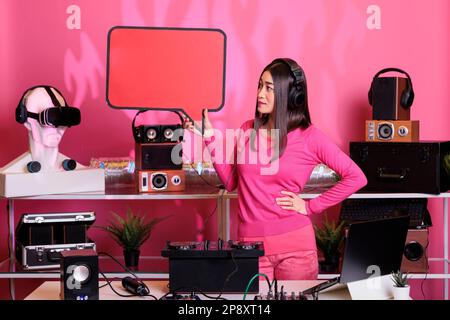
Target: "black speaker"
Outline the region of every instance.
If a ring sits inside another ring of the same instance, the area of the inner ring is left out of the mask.
[[[182,126],[177,124],[178,125],[161,125],[160,128],[161,135],[160,138],[160,142],[164,143],[167,142],[181,142],[183,141],[183,137],[184,131],[182,128]]]
[[[160,140],[161,133],[160,131],[161,129],[159,125],[142,125],[135,128],[134,129],[134,135],[136,142],[141,143],[152,143],[159,142]]]
[[[373,105],[372,120],[410,120],[410,109],[403,106],[401,102],[401,92],[405,90],[407,79],[395,77],[385,77],[381,78],[377,78],[373,80],[372,89],[372,101]]]
[[[174,125],[142,125],[134,128],[133,134],[136,142],[139,143],[156,143],[177,142],[181,142],[183,139],[183,135],[184,131],[181,125],[176,124]]]
[[[376,73],[372,81],[368,94],[369,104],[373,106],[373,120],[410,120],[410,107],[412,106],[414,99],[414,92],[411,79],[408,73],[398,68],[385,68]],[[398,72],[404,74],[408,78],[390,77],[378,77],[382,74],[388,72]]]
[[[178,170],[182,169],[182,143],[154,143],[142,144],[136,143],[136,172],[143,170],[154,170],[167,169]]]
[[[350,156],[365,174],[368,181],[367,185],[357,192],[390,193],[422,193],[437,194],[450,190],[450,141],[443,142],[392,142],[388,143],[382,142],[350,142]]]
[[[98,255],[94,250],[87,249],[83,250],[62,251],[61,255],[61,261],[60,296],[62,300],[99,300],[98,269]]]

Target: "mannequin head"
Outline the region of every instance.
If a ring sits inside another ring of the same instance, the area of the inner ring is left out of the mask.
[[[41,168],[46,171],[55,170],[71,170],[72,164],[68,167],[60,163],[58,148],[59,144],[66,129],[71,126],[78,125],[81,120],[80,110],[76,108],[68,106],[63,96],[56,88],[48,86],[36,86],[29,89],[25,92],[20,100],[15,113],[16,121],[25,126],[28,131],[29,141],[29,148],[32,161],[27,164],[27,170],[30,172],[38,172]],[[34,163],[39,162],[39,166],[29,167],[30,163]]]
[[[56,127],[50,126],[42,126],[38,120],[28,117],[24,125],[29,132],[30,149],[38,148],[57,148],[67,127],[63,126]],[[39,113],[45,109],[54,107],[54,105],[51,98],[47,92],[42,86],[31,90],[24,95],[23,102],[28,112]],[[61,106],[65,107],[65,103],[64,99],[54,88],[50,88]]]

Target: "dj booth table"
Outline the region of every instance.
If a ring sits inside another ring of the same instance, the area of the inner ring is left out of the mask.
[[[25,298],[25,300],[59,300],[60,286],[60,281],[46,281]],[[285,291],[289,296],[293,291],[297,294],[324,281],[322,280],[288,280],[284,281],[278,281],[278,287],[283,286]],[[349,292],[345,285],[337,285],[320,293],[319,300],[351,300]],[[122,300],[126,299],[141,300],[155,300],[150,296],[143,297],[131,297],[127,298],[118,296],[112,291],[110,287],[106,285],[100,289],[100,300]],[[150,290],[150,293],[159,299],[168,292],[168,281],[144,281]],[[112,284],[116,291],[124,295],[131,294],[122,287],[121,281],[113,281]],[[230,300],[243,300],[243,293],[231,294],[227,293],[220,297]],[[268,291],[268,286],[266,281],[260,281],[259,286],[259,294],[266,295]],[[246,295],[246,300],[253,300],[255,296],[254,292]],[[197,294],[201,300],[211,300],[200,294]],[[210,293],[208,296],[215,297],[219,295]],[[104,282],[100,282],[100,286],[107,284]]]

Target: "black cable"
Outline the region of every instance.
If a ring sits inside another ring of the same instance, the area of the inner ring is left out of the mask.
[[[195,294],[197,292],[202,295],[208,298],[208,299],[217,300],[228,300],[225,298],[223,298],[219,296],[215,297],[209,295],[203,292],[203,291],[196,287],[179,287],[174,290],[171,290],[160,298],[160,300],[162,300],[166,297],[171,294],[175,297],[177,296],[177,292],[180,292],[181,290],[190,292],[193,294]]]
[[[214,185],[208,182],[202,175],[198,173],[196,169],[189,160],[190,159],[186,159],[191,167],[195,172],[204,182],[210,186],[211,186],[215,188],[222,189],[223,185]]]
[[[183,126],[184,119],[183,118],[179,112],[175,110],[169,110],[169,111],[174,113],[177,114],[178,118],[179,116],[181,126]]]
[[[126,271],[135,277],[141,285],[142,285],[146,288],[149,293],[150,291],[150,290],[146,284],[133,272],[127,267],[125,266],[114,257],[111,255],[105,252],[98,252],[98,255],[103,255],[107,256],[117,263],[118,264]],[[153,296],[149,294],[145,296]],[[105,279],[107,278],[103,275],[105,278]]]
[[[204,296],[210,299],[215,300],[228,300],[225,298],[223,298],[219,296],[216,297],[210,296],[205,293],[199,289],[194,287],[195,291],[193,292],[197,291]]]
[[[135,142],[138,142],[137,136],[135,130],[135,121],[138,115],[147,111],[149,110],[141,110],[137,112],[132,121],[132,132]]]
[[[423,287],[428,275],[429,271],[429,266],[427,253],[427,249],[429,245],[429,230],[430,229],[426,228],[427,236],[427,241],[424,250],[426,265],[426,271],[425,276],[421,283],[421,292],[424,300],[426,299],[424,289]]]
[[[154,299],[154,300],[158,300],[155,296],[150,294],[144,295],[130,294],[132,295],[124,295],[116,291],[114,287],[112,286],[111,281],[107,278],[105,274],[99,270],[99,272],[104,278],[111,289],[115,294],[121,297],[127,297],[125,298],[140,296],[148,296]]]
[[[119,296],[124,297],[133,297],[136,295],[124,295],[116,291],[114,287],[112,286],[111,282],[102,271],[101,272],[99,268],[99,274],[101,274],[106,281],[108,286],[110,287],[113,292]]]
[[[137,280],[140,280],[138,276],[132,271],[127,267],[125,266],[114,257],[111,255],[105,252],[97,252],[98,255],[104,255],[110,258],[118,264],[127,272],[134,276]]]
[[[205,231],[206,224],[208,223],[210,218],[214,215],[217,209],[218,205],[217,200],[214,208],[210,214],[205,218],[204,223],[204,227],[203,229],[198,231],[197,233],[201,233]],[[215,186],[207,182],[195,169],[190,161],[190,160],[185,158],[184,160],[187,160],[191,167],[202,180],[209,185],[214,187],[216,188],[220,188],[219,186]],[[215,192],[216,191],[212,192],[215,193]]]
[[[120,280],[122,279],[118,277],[114,277],[111,281],[115,281]],[[105,284],[100,286],[99,287],[100,290],[102,288],[108,286],[108,283]]]
[[[226,284],[227,284],[232,277],[233,276],[238,272],[239,268],[237,264],[234,256],[232,251],[231,250],[230,255],[235,266],[235,268],[226,278],[223,285],[219,295],[216,299],[216,300],[220,298],[223,293],[225,289]]]
[[[210,183],[200,174],[197,171],[190,159],[183,157],[182,160],[187,162],[193,170],[204,182],[210,186],[214,187],[215,188],[222,189],[223,187],[223,185],[214,185]],[[215,192],[214,190],[213,194]]]
[[[214,215],[217,209],[218,205],[217,200],[214,208],[210,214],[204,219],[204,224],[202,229],[200,230],[198,230],[197,234],[200,234],[204,232],[206,228],[207,223],[208,223],[210,218]]]

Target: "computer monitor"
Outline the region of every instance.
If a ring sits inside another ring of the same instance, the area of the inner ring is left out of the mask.
[[[350,224],[346,241],[340,282],[345,283],[366,279],[376,273],[380,276],[389,274],[400,269],[405,244],[409,225],[409,216],[398,217]]]
[[[384,219],[353,223],[349,226],[347,234],[342,269],[340,276],[321,283],[302,292],[305,293],[317,293],[339,283],[345,283],[358,281],[367,279],[372,276],[381,276],[389,274],[400,269],[409,225],[410,216],[402,216]]]

